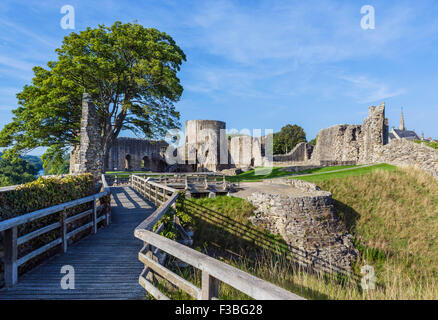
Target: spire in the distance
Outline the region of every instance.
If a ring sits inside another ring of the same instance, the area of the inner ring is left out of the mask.
[[[404,131],[406,130],[405,125],[403,111],[403,107],[401,110],[401,116],[399,130]]]

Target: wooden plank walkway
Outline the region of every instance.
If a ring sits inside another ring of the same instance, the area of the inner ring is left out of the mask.
[[[10,289],[0,289],[0,299],[135,299],[144,299],[146,292],[138,283],[138,278],[144,266],[138,259],[138,253],[143,245],[133,234],[136,226],[155,210],[153,205],[145,200],[135,191],[129,187],[113,187],[112,192],[112,222],[109,227],[99,229],[97,233],[86,237],[69,247],[67,253],[56,255],[20,277],[16,286]],[[66,275],[60,273],[63,265],[70,265],[74,267],[75,273],[75,290],[63,290],[60,285],[62,277]]]

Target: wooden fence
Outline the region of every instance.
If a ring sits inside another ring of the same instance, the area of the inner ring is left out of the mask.
[[[104,208],[103,204],[98,203],[101,199],[110,195],[110,190],[106,182],[104,175],[102,175],[102,192],[86,197],[29,213],[5,220],[0,222],[0,232],[4,231],[4,279],[6,287],[12,287],[17,283],[18,277],[18,268],[30,260],[38,256],[59,245],[60,245],[62,252],[66,252],[68,248],[68,240],[83,231],[91,229],[93,233],[97,233],[97,227],[99,222],[104,221],[105,225],[110,224],[111,217],[110,208]],[[49,232],[60,228],[61,236],[50,242],[28,253],[22,257],[18,258],[18,246]],[[57,213],[61,213],[59,221],[43,227],[18,237],[18,227],[22,225]],[[92,203],[92,209],[67,217],[67,210],[88,203]],[[67,232],[67,227],[80,219],[91,215],[92,218],[91,222],[78,226],[69,232]],[[103,215],[98,215],[104,209]]]
[[[151,273],[179,288],[194,298],[204,300],[217,299],[219,292],[219,282],[223,282],[253,298],[258,299],[285,300],[302,300],[303,298],[299,296],[220,261],[206,255],[177,242],[169,239],[158,234],[161,227],[154,233],[152,229],[168,210],[175,206],[178,195],[177,190],[132,174],[131,181],[131,186],[137,191],[148,199],[159,205],[158,209],[135,229],[134,235],[145,243],[139,254],[139,260],[143,262],[145,267],[139,278],[139,282],[155,299],[164,300],[170,299],[158,289],[151,280]],[[162,256],[157,255],[160,251],[164,252],[202,271],[202,283],[200,288],[163,266]]]

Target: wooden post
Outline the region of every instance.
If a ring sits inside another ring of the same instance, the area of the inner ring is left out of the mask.
[[[94,198],[93,203],[93,212],[92,216],[93,220],[93,233],[96,234],[97,232],[97,202],[96,198]]]
[[[201,300],[210,300],[213,298],[218,298],[219,292],[219,284],[218,280],[213,277],[209,274],[203,270],[202,275],[202,287]]]
[[[223,189],[226,190],[227,188],[225,175],[223,175]]]
[[[68,210],[64,209],[61,214],[61,225],[62,231],[61,235],[62,241],[62,251],[63,253],[67,252],[68,245],[67,232],[67,225],[66,221],[67,215],[67,211]]]
[[[17,227],[13,227],[4,231],[4,273],[5,283],[7,287],[13,287],[17,283],[18,277],[17,254]]]
[[[162,191],[163,190],[162,194],[163,198],[163,204],[166,200],[166,191],[163,187]]]

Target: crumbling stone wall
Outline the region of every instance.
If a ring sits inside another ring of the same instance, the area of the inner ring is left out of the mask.
[[[167,169],[167,164],[164,157],[164,152],[168,144],[163,141],[157,141],[135,138],[122,137],[116,139],[112,145],[109,154],[107,166],[107,170],[111,170],[115,171],[122,170],[139,171],[144,170],[156,172],[163,172]]]
[[[313,149],[313,146],[305,142],[302,142],[297,145],[292,151],[286,154],[282,155],[274,155],[273,158],[274,162],[302,162],[310,160]]]
[[[312,160],[317,162],[322,161],[335,161],[339,162],[344,161],[357,161],[359,157],[360,144],[361,126],[359,125],[337,125],[321,130],[318,134],[317,144],[311,158]]]
[[[352,242],[352,237],[346,230],[344,225],[336,218],[331,193],[326,191],[321,191],[316,185],[300,180],[276,180],[276,183],[282,182],[288,184],[305,192],[307,196],[298,196],[257,192],[252,194],[248,199],[256,207],[255,216],[251,219],[254,224],[261,226],[276,234],[280,234],[290,246],[298,261],[313,268],[328,271],[351,272],[353,264],[359,254]]]
[[[321,130],[318,136],[318,140],[315,150],[312,155],[312,162],[321,164],[332,161],[353,161],[360,164],[379,163],[388,163],[396,165],[412,165],[425,171],[435,176],[438,176],[438,150],[403,139],[397,139],[389,141],[388,121],[385,117],[385,104],[383,103],[378,107],[373,106],[369,108],[369,114],[361,126],[340,125]]]
[[[376,152],[372,159],[375,162],[383,162],[395,165],[402,165],[406,166],[411,165],[423,170],[438,178],[438,150],[429,147],[424,144],[420,144],[404,139],[396,139],[391,141]]]
[[[360,144],[359,161],[368,163],[372,162],[376,154],[380,151],[382,147],[388,143],[388,121],[385,117],[385,106],[383,102],[380,106],[376,107],[373,106],[369,108],[369,115],[365,120],[362,125],[360,140]]]
[[[230,165],[240,168],[252,167],[263,166],[262,147],[262,142],[260,138],[251,137],[251,136],[242,135],[231,138],[230,143],[229,149],[230,159]]]
[[[373,106],[369,108],[369,115],[364,121],[362,125],[339,125],[324,129],[319,132],[316,146],[312,156],[312,161],[317,162],[332,161],[343,162],[347,161],[352,162],[372,162],[373,157],[384,145],[388,143],[388,121],[385,117],[385,106],[383,103],[377,107]]]

